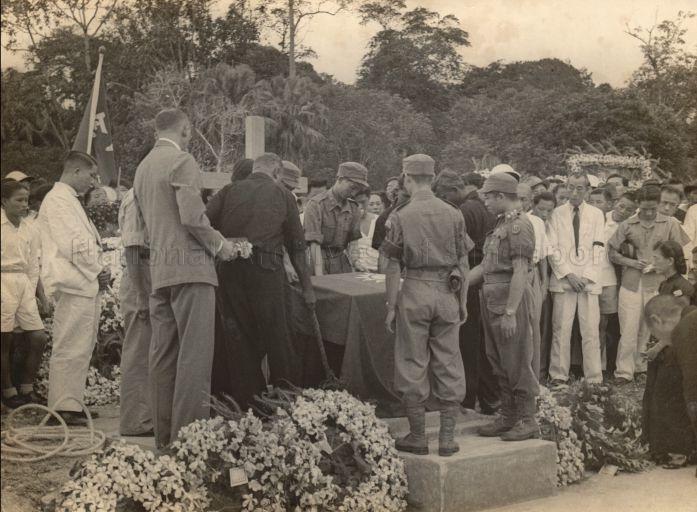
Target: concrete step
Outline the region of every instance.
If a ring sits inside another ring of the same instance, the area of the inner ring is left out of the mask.
[[[472,410],[466,410],[459,412],[456,425],[456,435],[476,434],[478,428],[494,420],[496,416],[489,416],[478,413]],[[400,438],[409,433],[409,425],[406,417],[384,419],[388,426],[390,434],[394,439]],[[439,412],[428,412],[426,415],[426,434],[429,440],[437,439],[440,423]]]
[[[471,435],[456,437],[460,447],[460,452],[450,457],[441,457],[437,455],[438,441],[433,439],[429,444],[430,455],[421,456],[400,452],[405,464],[409,487],[408,512],[464,512],[475,511],[553,495],[556,489],[556,445],[550,441],[532,440],[518,442],[506,442],[496,438],[487,438]]]

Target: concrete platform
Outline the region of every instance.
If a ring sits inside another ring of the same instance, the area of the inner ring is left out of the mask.
[[[423,512],[464,512],[480,510],[553,495],[556,489],[556,446],[553,442],[538,440],[515,442],[506,442],[496,438],[485,438],[470,434],[455,438],[460,446],[460,452],[450,457],[437,456],[438,445],[437,438],[429,442],[430,455],[420,456],[404,453],[400,454],[404,460],[409,484],[408,510]]]
[[[485,438],[477,436],[476,432],[479,427],[492,421],[495,417],[482,415],[470,410],[462,410],[458,417],[456,428],[456,437],[460,447],[460,453],[446,458],[437,455],[438,446],[439,412],[426,413],[426,433],[429,440],[430,455],[422,457],[402,452],[409,484],[408,510],[412,512],[462,512],[475,511],[550,496],[556,492],[556,446],[552,442],[537,440],[518,442],[504,442],[497,438]],[[391,436],[396,439],[407,434],[410,429],[406,418],[386,419]]]

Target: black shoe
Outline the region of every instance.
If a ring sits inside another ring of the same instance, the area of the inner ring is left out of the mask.
[[[96,419],[100,417],[99,413],[95,411],[90,410],[90,415],[92,419]],[[80,411],[75,413],[77,414],[81,417],[87,420],[87,416],[83,409]]]
[[[12,409],[16,409],[28,403],[25,400],[22,395],[18,394],[10,397],[2,397],[2,401],[8,408]]]
[[[119,434],[123,437],[154,437],[154,431],[151,429],[145,432],[133,434]]]
[[[87,423],[84,417],[84,413],[82,416],[79,412],[71,411],[56,411],[62,418],[68,426],[87,426]],[[60,426],[61,424],[59,420],[55,416],[51,416],[48,420],[46,424],[48,426]]]

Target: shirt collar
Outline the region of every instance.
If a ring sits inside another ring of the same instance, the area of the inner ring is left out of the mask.
[[[434,194],[432,190],[428,189],[417,190],[414,194],[410,195],[412,200],[417,200],[428,199],[434,197]]]
[[[3,224],[10,223],[9,219],[6,214],[4,209],[3,207],[0,211],[1,211],[0,216],[0,223]]]
[[[71,186],[64,182],[59,181],[54,184],[54,187],[63,188],[72,195],[78,199],[79,195],[72,186]]]
[[[159,136],[158,141],[163,141],[171,143],[177,150],[181,151],[181,147],[174,141],[168,138],[164,137],[160,137]]]

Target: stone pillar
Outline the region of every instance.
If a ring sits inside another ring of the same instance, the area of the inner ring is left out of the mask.
[[[259,116],[249,116],[245,118],[245,158],[254,159],[265,152],[265,121],[263,117]]]

